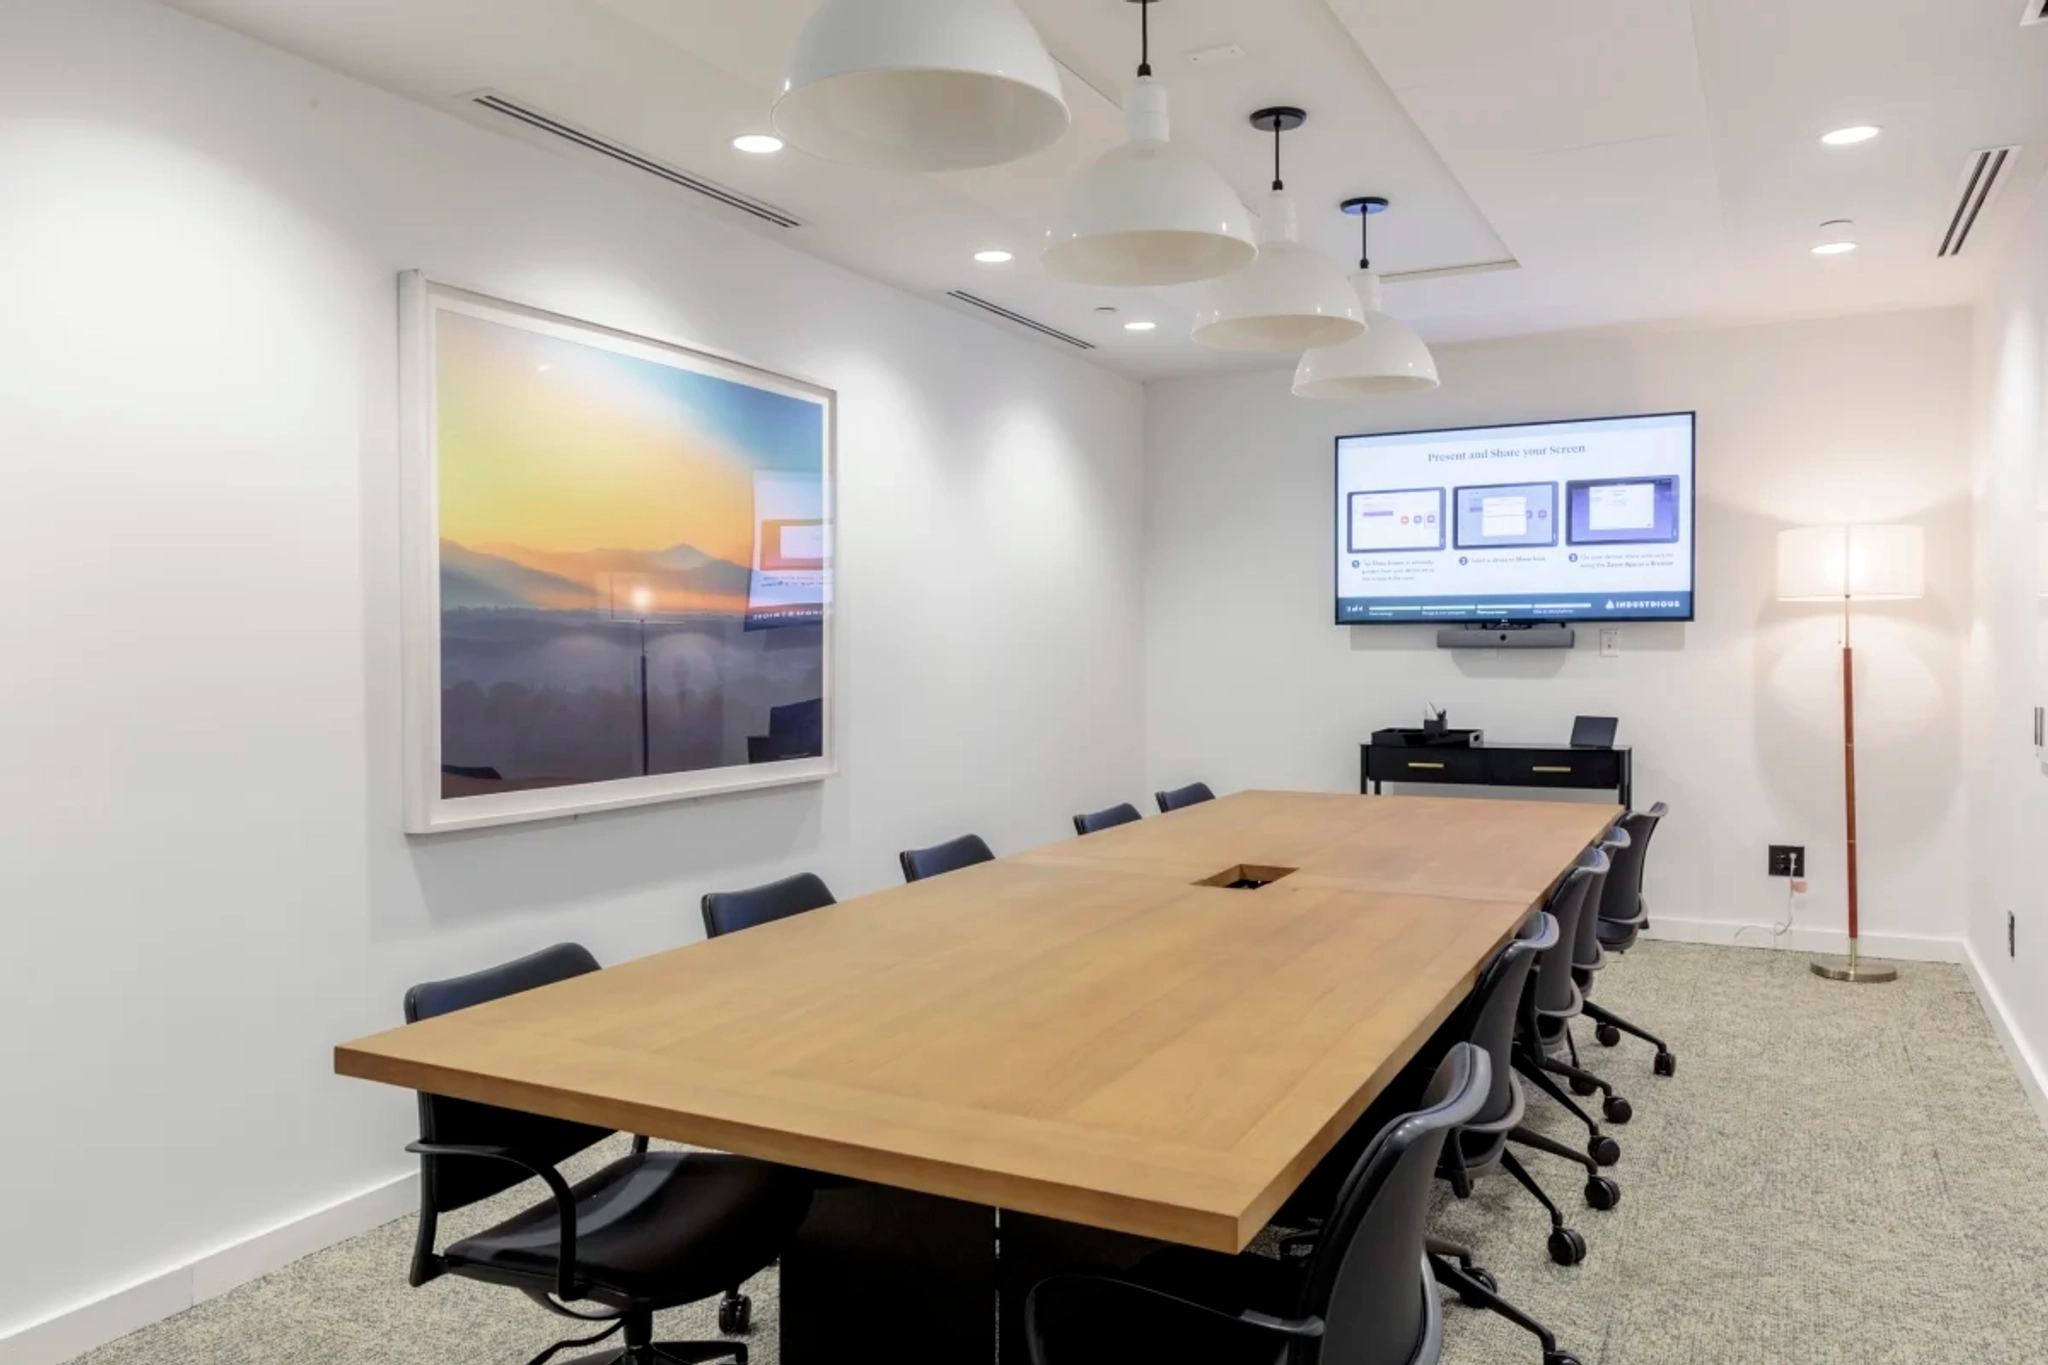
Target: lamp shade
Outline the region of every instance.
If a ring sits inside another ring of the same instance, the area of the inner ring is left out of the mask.
[[[1411,328],[1383,311],[1379,276],[1368,270],[1353,278],[1364,309],[1365,333],[1343,344],[1308,351],[1298,364],[1292,391],[1297,397],[1335,399],[1429,391],[1440,383],[1433,355]]]
[[[826,159],[875,168],[923,172],[959,170],[1003,164],[1048,148],[1064,134],[1070,121],[1058,69],[1030,23],[1011,0],[825,0],[800,34],[771,117],[777,132],[795,147]]]
[[[1196,283],[1216,278],[1251,263],[1257,252],[1249,216],[1234,190],[1213,168],[1170,145],[1166,90],[1149,77],[1139,77],[1126,104],[1127,142],[1101,156],[1073,183],[1048,235],[1041,262],[1052,276],[1073,283],[1120,287],[1141,287]]]
[[[1258,255],[1247,267],[1211,282],[1194,324],[1193,339],[1204,345],[1232,351],[1282,352],[1337,345],[1363,334],[1367,323],[1357,292],[1334,261],[1300,243],[1296,205],[1282,192],[1271,195],[1261,216]]]
[[[1779,533],[1777,549],[1778,599],[1783,601],[1910,600],[1925,595],[1925,530],[1912,524],[1799,527]]]

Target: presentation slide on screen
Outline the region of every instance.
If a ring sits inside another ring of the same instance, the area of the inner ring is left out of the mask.
[[[1694,418],[1680,414],[1340,439],[1337,457],[1337,619],[1341,622],[1691,619],[1693,611]]]
[[[822,481],[816,476],[766,469],[754,475],[755,541],[745,624],[750,629],[820,622],[830,599],[831,528],[825,512]]]

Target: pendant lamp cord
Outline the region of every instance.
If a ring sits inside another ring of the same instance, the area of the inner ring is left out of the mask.
[[[1141,60],[1137,73],[1140,78],[1151,77],[1153,73],[1149,58],[1149,9],[1154,0],[1138,0],[1141,16]]]
[[[1277,116],[1273,121],[1274,143],[1274,172],[1271,190],[1276,193],[1282,192],[1284,188],[1281,171],[1281,138],[1282,126],[1281,121]]]
[[[1369,255],[1369,234],[1370,212],[1362,211],[1359,215],[1361,223],[1361,256],[1360,267],[1363,272],[1371,270]]]

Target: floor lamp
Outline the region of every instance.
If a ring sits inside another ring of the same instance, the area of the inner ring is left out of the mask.
[[[1834,981],[1876,983],[1896,980],[1895,966],[1868,963],[1860,960],[1854,673],[1850,607],[1857,602],[1916,599],[1924,594],[1925,558],[1923,529],[1912,525],[1857,525],[1797,528],[1781,532],[1778,539],[1778,600],[1796,602],[1839,602],[1841,607],[1842,677],[1848,950],[1846,958],[1823,958],[1812,963],[1813,973]]]

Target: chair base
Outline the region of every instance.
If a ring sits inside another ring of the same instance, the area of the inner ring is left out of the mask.
[[[1863,961],[1855,957],[1818,959],[1809,964],[1813,974],[1831,981],[1855,983],[1877,984],[1895,982],[1898,975],[1896,967],[1888,964]]]

